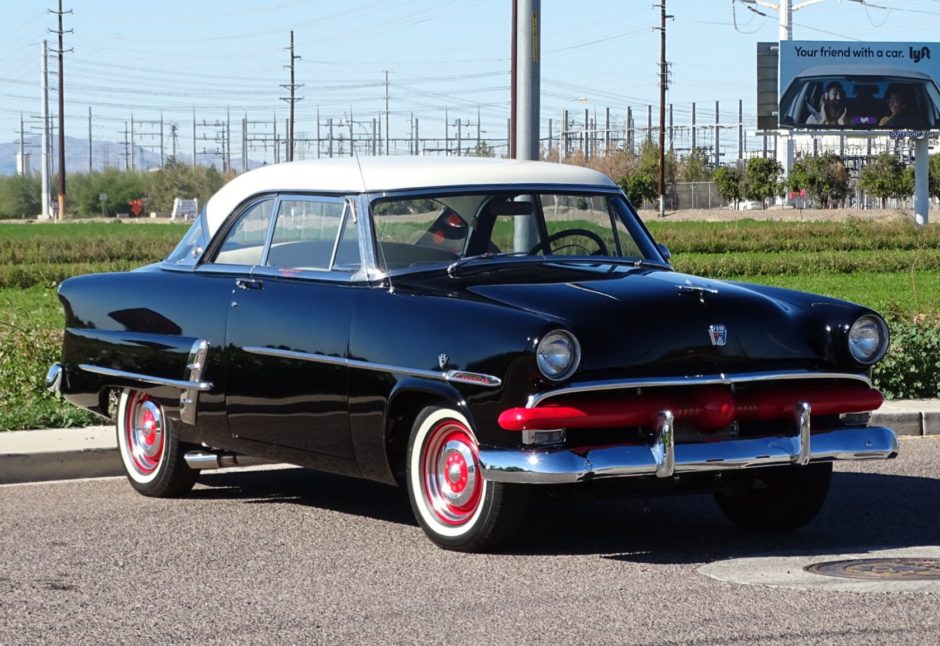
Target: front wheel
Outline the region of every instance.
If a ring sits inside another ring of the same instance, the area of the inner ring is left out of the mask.
[[[181,495],[193,488],[199,472],[188,467],[184,458],[186,446],[178,440],[173,422],[166,416],[160,403],[142,391],[126,389],[121,394],[118,407],[116,426],[119,450],[129,482],[141,494],[154,497],[171,497]]]
[[[453,408],[427,407],[419,414],[414,424],[408,446],[406,471],[409,497],[416,519],[430,539],[443,548],[470,552],[492,549],[507,541],[521,524],[525,495],[525,488],[486,480],[480,470],[477,440],[466,417]]]
[[[797,529],[811,521],[818,513],[827,497],[832,475],[832,462],[824,462],[798,466],[771,467],[725,474],[721,485],[715,492],[715,499],[723,513],[734,523],[741,528],[768,531],[784,531]]]

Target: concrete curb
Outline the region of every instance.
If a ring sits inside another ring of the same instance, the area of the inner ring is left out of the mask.
[[[0,484],[8,484],[124,475],[124,470],[118,450],[114,427],[110,424],[83,428],[34,430],[0,433]],[[886,401],[881,409],[872,415],[872,425],[889,426],[901,437],[940,436],[940,400]]]
[[[124,470],[118,450],[114,427],[109,425],[67,429],[51,429],[0,433],[0,484],[5,484],[124,475]]]

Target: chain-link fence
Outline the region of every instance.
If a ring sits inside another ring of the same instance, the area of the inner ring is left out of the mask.
[[[672,204],[670,208],[675,209],[707,209],[727,207],[727,203],[721,197],[714,182],[677,182],[674,186],[674,192],[671,198]]]

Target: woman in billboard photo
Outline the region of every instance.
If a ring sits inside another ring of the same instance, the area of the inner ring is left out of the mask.
[[[926,127],[924,120],[910,109],[912,103],[909,99],[909,92],[901,86],[892,86],[887,93],[887,105],[889,113],[878,122],[880,127],[896,129],[909,129],[920,130]]]

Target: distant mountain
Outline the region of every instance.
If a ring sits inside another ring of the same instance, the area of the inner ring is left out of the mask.
[[[98,171],[110,168],[125,169],[126,160],[124,142],[102,141],[92,141],[92,154],[93,169]],[[66,168],[68,173],[88,172],[88,140],[66,136]],[[16,171],[16,156],[19,151],[19,140],[8,143],[0,143],[0,175],[14,175]],[[160,153],[138,147],[134,152],[134,167],[139,170],[160,169]],[[25,139],[25,151],[31,155],[30,164],[31,172],[38,175],[40,171],[40,136],[32,136]],[[221,155],[199,155],[199,165],[213,165],[220,170],[223,166]],[[52,168],[54,173],[58,165],[57,140],[53,144]],[[192,155],[178,154],[177,159],[184,163],[191,163]],[[260,162],[249,161],[249,168],[260,166]]]

